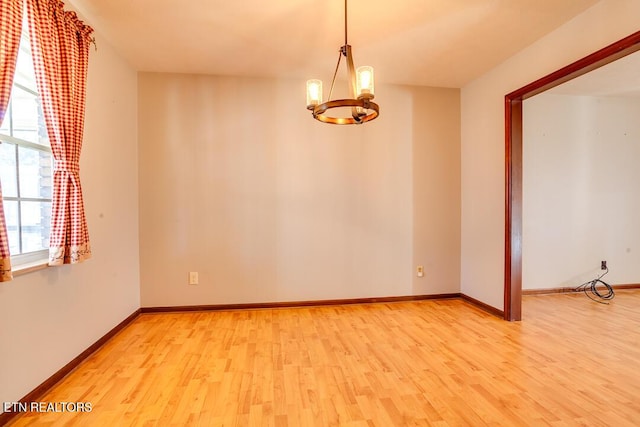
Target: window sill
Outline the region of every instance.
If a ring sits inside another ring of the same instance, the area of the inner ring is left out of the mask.
[[[30,273],[36,271],[44,269],[49,267],[47,258],[40,260],[22,264],[13,268],[12,271],[13,276],[15,277]]]

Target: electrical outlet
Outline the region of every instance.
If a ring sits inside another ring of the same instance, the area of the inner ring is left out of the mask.
[[[424,275],[424,267],[422,266],[417,266],[417,271],[416,269],[417,275],[417,277],[423,277]]]
[[[189,284],[192,285],[197,285],[198,283],[198,272],[189,272]]]
[[[604,260],[602,261],[601,262],[601,270],[606,270],[607,268],[607,262],[608,261]]]

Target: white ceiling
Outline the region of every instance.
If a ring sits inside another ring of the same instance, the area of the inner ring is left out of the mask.
[[[634,97],[640,98],[640,52],[636,52],[567,82],[549,90],[548,93],[568,95],[597,96]]]
[[[318,78],[329,80],[332,76],[340,47],[344,41],[344,2],[338,0],[70,0],[76,8],[137,70],[147,71],[292,78]],[[446,87],[461,87],[596,3],[596,0],[352,0],[349,4],[349,42],[352,46],[356,65],[372,65],[378,82]]]

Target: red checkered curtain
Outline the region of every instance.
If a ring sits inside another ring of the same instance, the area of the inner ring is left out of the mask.
[[[51,232],[49,266],[77,263],[90,258],[91,252],[88,232],[84,210],[79,171],[79,164],[83,134],[86,86],[89,48],[93,29],[79,20],[74,12],[64,11],[62,0],[26,0],[27,12],[36,79],[42,103],[43,112],[54,159]]]
[[[2,8],[0,8],[0,124],[3,122],[10,97],[18,52],[19,48],[22,24],[23,4],[23,0],[2,0]],[[10,256],[8,238],[2,200],[2,191],[0,185],[0,282],[8,281],[12,279]]]

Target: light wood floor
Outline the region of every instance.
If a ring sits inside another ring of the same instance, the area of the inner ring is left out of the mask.
[[[163,426],[254,426],[395,426],[423,425],[446,426],[640,426],[640,291],[619,291],[611,305],[599,305],[580,293],[524,297],[523,322],[507,323],[459,300],[319,307],[311,308],[142,315],[40,400],[51,402],[92,402],[93,412],[83,414],[29,413],[14,420],[14,425]]]

